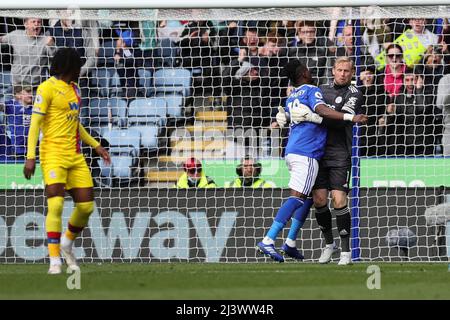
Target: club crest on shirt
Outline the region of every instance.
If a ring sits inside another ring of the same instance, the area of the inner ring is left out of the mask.
[[[315,97],[318,99],[323,99],[323,97],[321,93],[317,91],[316,93],[315,91]]]
[[[337,102],[337,104],[342,102],[342,98],[343,97],[340,96],[336,97],[335,102],[336,104]]]
[[[55,179],[56,177],[56,172],[53,170],[52,169],[49,173],[50,178]]]
[[[39,94],[38,94],[35,99],[35,103],[37,104],[41,104],[43,100],[43,97]]]

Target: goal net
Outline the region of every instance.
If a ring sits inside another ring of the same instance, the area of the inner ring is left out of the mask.
[[[450,253],[449,197],[450,173],[450,122],[449,24],[450,6],[371,6],[361,7],[192,9],[1,10],[0,18],[0,263],[47,262],[45,223],[46,205],[42,175],[39,165],[33,178],[26,181],[22,173],[32,106],[38,84],[49,78],[49,65],[56,50],[62,47],[74,47],[82,57],[80,122],[111,152],[112,165],[106,166],[89,147],[82,147],[96,186],[96,206],[88,226],[76,242],[76,255],[85,262],[115,261],[265,262],[255,248],[269,228],[278,209],[289,194],[289,175],[284,155],[288,131],[277,126],[275,115],[292,88],[283,70],[288,61],[298,58],[309,67],[315,85],[324,86],[333,84],[333,62],[340,57],[349,57],[357,67],[352,82],[364,95],[361,111],[369,116],[368,124],[353,128],[352,172],[349,182],[349,204],[352,214],[352,256],[355,261],[444,261]],[[324,244],[313,208],[296,242],[307,262],[317,261]],[[73,207],[72,199],[66,197],[62,222],[65,227]],[[345,96],[326,102],[333,108],[341,103]],[[287,234],[286,228],[275,244],[280,247]],[[333,217],[334,237],[339,241]]]

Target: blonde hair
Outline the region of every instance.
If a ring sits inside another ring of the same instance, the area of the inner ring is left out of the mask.
[[[353,60],[348,57],[340,57],[335,60],[333,67],[334,69],[338,64],[345,63],[349,63],[351,66],[352,71],[355,68]]]

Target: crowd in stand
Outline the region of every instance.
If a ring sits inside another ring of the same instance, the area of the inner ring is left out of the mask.
[[[369,123],[360,129],[360,156],[418,156],[450,154],[443,128],[446,124],[447,87],[439,84],[448,82],[449,49],[447,45],[450,32],[446,19],[417,19],[363,20],[358,30],[354,21],[87,21],[77,21],[64,18],[45,20],[37,18],[18,19],[2,18],[0,25],[0,42],[2,46],[0,65],[2,74],[11,73],[11,86],[0,84],[0,105],[5,116],[0,118],[5,123],[0,128],[6,131],[13,147],[3,151],[23,158],[25,138],[16,139],[17,134],[26,135],[26,129],[14,128],[29,125],[31,97],[39,84],[48,77],[48,64],[56,48],[67,46],[77,48],[84,61],[80,82],[85,103],[89,106],[89,99],[98,97],[102,88],[96,86],[97,68],[106,67],[117,73],[120,80],[120,89],[116,95],[129,101],[148,94],[141,86],[139,69],[154,71],[163,68],[182,68],[190,70],[194,78],[192,95],[208,98],[212,106],[223,108],[228,112],[229,125],[235,127],[275,127],[274,114],[289,92],[289,82],[283,74],[283,68],[291,58],[299,58],[310,70],[317,85],[330,82],[333,62],[337,57],[346,56],[352,58],[357,66],[356,84],[366,97],[365,112],[369,117]],[[0,141],[0,148],[7,143]]]

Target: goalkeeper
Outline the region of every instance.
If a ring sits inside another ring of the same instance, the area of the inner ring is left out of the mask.
[[[43,136],[40,146],[40,161],[44,180],[48,206],[46,220],[46,228],[50,261],[49,274],[61,274],[61,266],[60,249],[69,268],[77,270],[78,266],[72,251],[73,242],[87,224],[94,207],[93,180],[81,150],[81,140],[95,149],[108,165],[111,161],[108,152],[93,138],[86,131],[79,121],[79,115],[81,103],[80,89],[76,83],[80,73],[82,62],[76,50],[72,48],[63,48],[58,50],[53,58],[50,72],[52,76],[38,87],[32,115],[27,147],[27,158],[24,169],[24,175],[29,180],[34,173],[36,165],[36,147],[41,129]],[[69,221],[67,230],[61,238],[64,195],[66,190],[71,194],[75,207]]]
[[[323,100],[322,93],[318,87],[311,85],[312,77],[307,67],[298,60],[293,60],[285,68],[288,77],[294,88],[287,100],[285,108],[279,106],[279,112],[276,117],[281,129],[290,121],[290,131],[286,151],[286,161],[290,174],[289,186],[291,190],[290,196],[279,209],[272,225],[264,239],[256,245],[260,253],[270,256],[275,261],[283,262],[284,258],[275,248],[274,244],[277,236],[289,220],[293,217],[290,231],[286,240],[281,249],[284,254],[292,258],[302,260],[303,256],[296,248],[295,239],[307,216],[313,201],[309,197],[317,175],[319,167],[318,163],[323,156],[327,137],[327,128],[320,124],[322,118],[320,116],[331,119],[360,123],[364,123],[368,120],[366,115],[353,115],[337,112],[327,106]]]
[[[338,248],[335,243],[332,231],[332,219],[330,210],[328,206],[328,190],[330,190],[334,209],[333,211],[336,216],[336,223],[340,238],[342,249],[338,265],[351,265],[350,235],[351,225],[351,218],[349,209],[347,205],[347,195],[349,191],[349,181],[351,170],[351,165],[353,129],[353,124],[330,120],[323,121],[316,117],[319,123],[326,124],[328,131],[328,135],[324,155],[320,162],[320,167],[313,190],[314,205],[316,209],[316,218],[325,239],[326,244],[319,259],[319,263],[328,263]],[[351,117],[360,112],[363,101],[363,95],[355,86],[351,85],[351,80],[354,74],[354,65],[352,60],[346,57],[341,57],[336,60],[332,70],[334,79],[332,83],[320,87],[324,95],[324,100],[331,105],[333,109],[346,113],[346,117]]]

